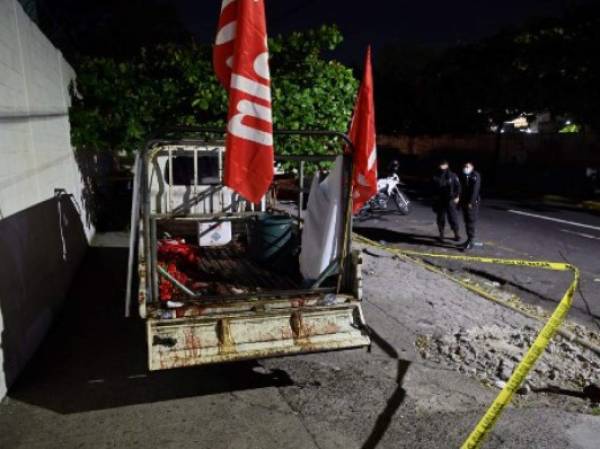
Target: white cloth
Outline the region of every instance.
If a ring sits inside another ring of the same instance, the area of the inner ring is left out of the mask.
[[[324,181],[319,183],[318,176],[313,178],[306,211],[301,241],[301,251],[299,260],[301,273],[306,280],[316,280],[321,274],[340,253],[341,241],[343,234],[343,215],[344,211],[342,190],[343,172],[343,156],[338,156],[330,173]]]

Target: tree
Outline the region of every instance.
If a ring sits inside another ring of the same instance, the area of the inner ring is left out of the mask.
[[[351,69],[336,61],[323,58],[323,51],[335,49],[344,40],[337,26],[323,26],[318,29],[292,33],[287,37],[279,36],[269,41],[272,55],[273,100],[274,122],[275,128],[296,130],[307,129],[347,132],[354,104],[358,83]],[[300,153],[317,154],[330,154],[331,150],[340,150],[341,146],[337,139],[307,138],[292,138],[281,139],[276,150],[279,154],[296,154]]]
[[[424,95],[427,93],[423,91],[425,69],[438,57],[438,51],[426,47],[404,43],[398,44],[388,44],[378,51],[375,63],[375,89],[378,126],[379,131],[391,133],[419,133],[430,129],[430,122],[424,108]]]
[[[140,147],[143,141],[160,128],[179,126],[213,126],[224,128],[227,111],[227,95],[214,76],[211,61],[211,50],[209,46],[192,43],[187,45],[166,44],[143,50],[126,62],[104,57],[85,57],[76,67],[77,76],[73,105],[70,111],[73,143],[78,150],[130,152]],[[275,128],[296,129],[322,129],[346,132],[352,110],[357,83],[350,68],[323,57],[323,51],[333,49],[342,42],[342,35],[335,26],[324,26],[319,29],[293,33],[288,36],[278,36],[270,40],[274,122]],[[277,142],[277,154],[293,154],[300,153],[323,154],[336,142],[334,138],[325,143],[320,139],[293,139]]]
[[[596,55],[600,53],[600,5],[575,6],[563,17],[531,21],[518,28],[506,30],[478,42],[451,47],[439,52],[429,52],[427,59],[423,50],[417,47],[397,46],[383,50],[377,72],[380,130],[413,133],[457,133],[484,132],[489,129],[490,121],[497,125],[520,114],[549,111],[556,115],[567,116],[600,132],[600,63]]]
[[[498,124],[521,113],[549,111],[556,115],[565,115],[600,130],[599,109],[599,65],[596,56],[600,50],[600,7],[578,7],[564,17],[534,21],[518,29],[504,32],[478,43],[449,51],[449,61],[457,67],[455,75],[450,80],[463,82],[465,99],[476,101],[469,107],[481,109],[483,117],[488,117]]]

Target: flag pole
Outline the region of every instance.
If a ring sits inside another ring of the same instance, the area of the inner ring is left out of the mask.
[[[343,280],[346,274],[346,268],[347,264],[346,261],[349,252],[351,241],[350,241],[352,230],[352,221],[353,189],[354,169],[353,158],[349,156],[348,169],[344,171],[348,178],[348,183],[345,217],[345,227],[343,236],[342,253],[340,260],[340,273],[338,280],[336,293],[340,294]],[[353,148],[352,144],[349,144],[350,150],[350,154],[353,154]]]

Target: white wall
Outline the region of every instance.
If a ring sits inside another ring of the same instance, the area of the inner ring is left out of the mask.
[[[4,370],[4,361],[2,345],[1,336],[4,330],[2,314],[0,312],[0,400],[6,395],[7,389],[6,380]]]
[[[76,203],[83,207],[81,177],[70,142],[70,130],[67,112],[70,102],[68,90],[69,81],[75,78],[75,73],[59,52],[26,15],[17,0],[0,0],[0,222],[12,216],[52,198],[55,188],[62,188],[73,195]],[[2,329],[3,320],[0,312],[0,399],[6,391],[3,372]],[[93,233],[93,226],[83,222],[85,235],[89,241]],[[10,326],[5,315],[4,328]]]

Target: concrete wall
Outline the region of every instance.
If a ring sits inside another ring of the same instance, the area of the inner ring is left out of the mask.
[[[482,164],[497,164],[532,165],[548,167],[556,166],[561,168],[565,166],[578,167],[600,164],[600,142],[594,134],[575,133],[571,134],[531,134],[521,133],[496,135],[490,133],[459,136],[451,135],[429,136],[384,135],[378,136],[378,146],[392,148],[405,155],[415,156],[421,159],[458,156],[463,156],[476,159]]]
[[[94,231],[87,217],[82,177],[70,143],[70,130],[68,118],[69,97],[68,86],[76,74],[58,51],[27,16],[17,0],[0,0],[0,399],[29,359],[43,338],[54,315],[66,294],[71,279]],[[55,189],[63,189],[73,196],[56,198]]]

